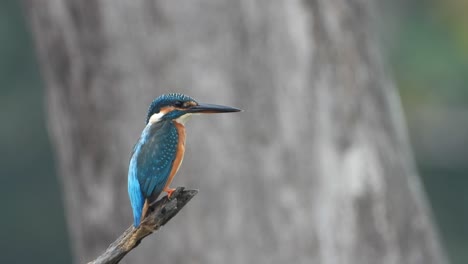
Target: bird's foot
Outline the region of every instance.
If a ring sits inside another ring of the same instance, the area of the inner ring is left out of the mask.
[[[162,190],[166,192],[169,199],[170,199],[173,193],[176,189],[174,188],[164,188],[166,189]]]

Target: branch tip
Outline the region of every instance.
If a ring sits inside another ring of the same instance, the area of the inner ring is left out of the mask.
[[[141,243],[142,239],[156,231],[173,218],[198,192],[198,190],[187,190],[183,187],[178,187],[172,194],[170,198],[166,196],[158,200],[150,205],[151,212],[143,219],[138,227],[131,226],[115,241],[108,247],[104,253],[94,260],[87,264],[112,264],[119,263],[122,258],[129,252]]]

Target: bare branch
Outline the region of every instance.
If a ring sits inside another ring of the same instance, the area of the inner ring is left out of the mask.
[[[150,206],[151,213],[143,219],[139,227],[136,228],[131,226],[115,241],[109,246],[105,252],[96,259],[87,264],[112,264],[119,263],[120,261],[126,254],[139,245],[142,239],[156,231],[165,224],[181,210],[198,192],[197,190],[186,190],[182,187],[178,187],[170,199],[166,196],[156,202]]]

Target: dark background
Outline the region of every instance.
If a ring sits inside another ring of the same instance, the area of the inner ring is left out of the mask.
[[[381,7],[382,16],[379,24],[383,52],[388,63],[389,71],[399,87],[407,119],[412,142],[420,173],[424,183],[444,245],[453,263],[468,263],[468,194],[465,190],[468,183],[468,152],[468,58],[468,1],[447,0],[413,1],[386,1]],[[33,44],[19,2],[11,0],[0,1],[0,155],[1,165],[0,204],[2,211],[0,222],[2,229],[0,263],[67,263],[71,261],[59,185],[54,170],[54,163],[44,115],[46,104],[43,93],[44,85],[39,75]]]

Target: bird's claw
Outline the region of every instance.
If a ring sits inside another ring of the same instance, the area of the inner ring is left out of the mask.
[[[163,191],[167,192],[167,197],[170,199],[173,193],[176,189],[174,188],[168,188]]]

